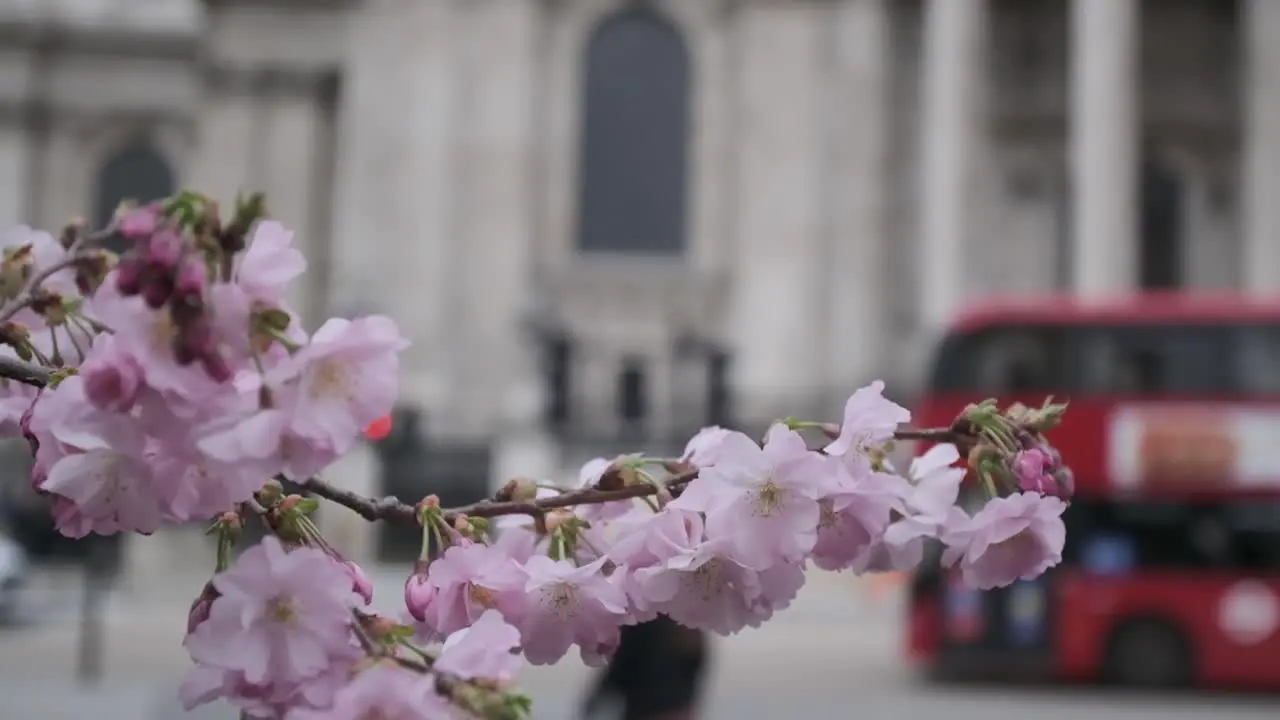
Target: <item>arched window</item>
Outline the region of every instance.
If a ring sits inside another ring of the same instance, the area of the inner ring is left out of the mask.
[[[107,159],[98,172],[95,196],[94,227],[102,227],[108,223],[121,202],[127,200],[145,203],[172,195],[176,191],[174,173],[168,161],[147,140],[138,140],[126,146]],[[122,241],[107,244],[114,250],[124,250]]]
[[[1183,286],[1183,240],[1184,218],[1183,187],[1175,171],[1149,157],[1143,164],[1140,178],[1141,216],[1139,247],[1140,288],[1145,289],[1175,289]]]
[[[677,28],[653,11],[638,8],[625,10],[603,20],[590,38],[585,64],[584,115],[580,174],[578,246],[583,251],[646,254],[680,254],[685,244],[690,69],[686,47]]]

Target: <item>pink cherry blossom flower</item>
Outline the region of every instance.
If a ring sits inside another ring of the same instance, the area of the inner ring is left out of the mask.
[[[1065,527],[1061,517],[1067,505],[1059,498],[1032,493],[1018,493],[990,501],[967,522],[948,530],[941,538],[947,547],[943,554],[943,565],[950,566],[958,563],[965,583],[984,590],[1008,585],[1019,579],[1030,579],[1038,576],[1061,561],[1065,537]]]
[[[521,659],[518,653],[520,634],[516,628],[505,621],[500,613],[495,610],[486,610],[472,626],[454,632],[446,640],[434,665],[436,670],[466,679],[485,678],[507,682],[514,678],[521,665]]]
[[[154,441],[149,444],[147,457],[158,479],[156,486],[165,518],[173,522],[186,522],[198,519],[207,519],[234,508],[252,497],[276,471],[269,463],[250,460],[231,462],[222,461],[202,453],[190,442],[173,437],[164,442]]]
[[[801,560],[815,546],[820,515],[818,500],[834,485],[834,475],[822,456],[809,451],[803,437],[781,424],[775,424],[769,431],[764,447],[732,441],[738,446],[718,463],[702,469],[701,474],[670,507],[705,512],[707,537],[712,540],[728,539],[731,558],[749,567],[762,569],[777,563]]]
[[[388,661],[381,661],[355,674],[348,683],[337,692],[332,708],[319,711],[304,709],[287,714],[286,720],[325,720],[371,718],[385,718],[389,720],[444,720],[457,717],[457,712],[435,691],[435,677],[407,669]]]
[[[639,605],[663,614],[688,627],[728,636],[757,621],[757,599],[761,593],[758,573],[732,558],[730,539],[704,540],[704,524],[700,514],[674,509],[669,506],[653,524],[643,529],[646,551],[653,560],[641,567],[625,567],[621,570],[631,576],[630,590]]]
[[[483,544],[453,545],[431,564],[426,583],[433,589],[430,605],[424,610],[425,623],[444,637],[472,625],[486,610],[497,609],[509,620],[517,622],[525,604],[524,588],[526,578],[519,565],[500,549]]]
[[[820,518],[816,542],[810,558],[817,567],[826,570],[852,569],[856,572],[866,568],[873,550],[880,542],[889,525],[893,510],[903,511],[903,497],[910,491],[910,487],[900,476],[872,471],[867,463],[846,463],[837,461],[833,471],[837,479],[837,490],[820,500]]]
[[[798,595],[806,580],[805,566],[803,562],[790,562],[777,564],[758,572],[756,582],[758,590],[749,602],[751,627],[759,627],[777,612],[788,608]]]
[[[893,569],[906,570],[919,564],[923,558],[924,546],[927,539],[937,537],[949,528],[967,520],[967,515],[955,504],[966,470],[952,465],[959,459],[958,449],[951,445],[936,445],[913,461],[909,469],[914,485],[905,498],[905,517],[895,522],[884,532],[883,543]]]
[[[734,449],[733,444],[740,445],[744,441],[753,445],[756,444],[743,434],[734,432],[718,426],[709,426],[701,429],[687,444],[681,459],[697,468],[716,464],[722,456],[733,457],[734,453],[739,451]]]
[[[276,221],[264,220],[255,225],[244,254],[238,256],[234,276],[235,282],[255,300],[271,305],[278,304],[283,297],[286,286],[306,271],[307,262],[302,253],[292,245],[294,233]]]
[[[212,581],[220,596],[211,605],[209,618],[188,635],[185,645],[196,663],[243,673],[245,681],[254,684],[299,682],[318,675],[331,665],[333,658],[347,654],[352,643],[351,622],[355,599],[348,574],[324,552],[311,548],[287,549],[272,535],[243,553],[228,570],[217,575]]]
[[[616,646],[620,624],[627,611],[627,599],[622,589],[602,574],[604,559],[579,567],[568,561],[555,561],[544,555],[534,555],[523,567],[527,579],[525,590],[528,596],[528,607],[518,623],[526,658],[534,665],[552,664],[563,657],[571,645],[576,644],[588,652],[583,653],[584,662],[598,661],[599,646]]]
[[[217,393],[220,386],[196,363],[180,365],[173,352],[180,333],[167,307],[158,310],[150,308],[141,296],[125,297],[110,280],[102,286],[87,305],[88,313],[115,330],[115,343],[121,351],[130,354],[141,368],[145,368],[144,381],[146,385],[162,393],[198,403]]]
[[[384,316],[369,316],[354,320],[330,319],[312,336],[309,345],[269,373],[269,385],[296,383],[298,387],[295,402],[288,415],[288,429],[301,438],[343,453],[357,441],[363,429],[371,422],[389,413],[397,397],[398,353],[409,345],[391,319]]]
[[[892,438],[898,426],[910,421],[910,411],[883,397],[884,383],[878,380],[852,394],[846,403],[839,436],[826,447],[826,452],[834,457],[865,453],[868,449],[879,447]]]
[[[80,374],[84,379],[86,397],[95,407],[107,411],[119,413],[128,412],[136,402],[143,386],[142,369],[133,356],[127,353],[114,335],[104,333],[94,340],[92,348],[80,369]]]
[[[54,427],[55,437],[78,450],[63,456],[50,466],[47,475],[39,485],[39,490],[60,496],[72,504],[72,512],[62,515],[58,530],[71,537],[81,537],[89,532],[108,534],[124,531],[150,534],[159,528],[162,515],[161,499],[158,490],[159,480],[145,458],[146,438],[136,423],[123,418],[115,422],[98,422],[76,426],[60,425]]]

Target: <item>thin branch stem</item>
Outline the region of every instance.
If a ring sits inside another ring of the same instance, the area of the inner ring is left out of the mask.
[[[646,482],[615,489],[588,488],[564,491],[556,496],[526,501],[512,501],[501,490],[492,497],[469,505],[443,510],[443,519],[450,524],[460,515],[488,518],[509,515],[526,515],[537,518],[554,509],[641,498],[646,500],[659,492],[660,485]],[[344,506],[369,521],[381,520],[402,524],[418,524],[418,513],[415,507],[394,497],[370,498],[332,485],[314,476],[300,483],[303,489],[317,496]],[[894,439],[961,444],[974,440],[965,434],[949,429],[903,429],[895,432]],[[673,495],[678,495],[685,485],[697,478],[699,470],[693,469],[673,474],[662,483]]]

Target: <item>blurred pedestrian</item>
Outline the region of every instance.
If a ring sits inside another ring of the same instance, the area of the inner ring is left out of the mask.
[[[624,720],[694,720],[707,668],[708,643],[704,633],[684,627],[663,614],[653,621],[622,628],[620,645],[608,666],[603,670],[585,703],[584,717],[620,717]],[[621,705],[620,715],[613,715],[609,708]]]

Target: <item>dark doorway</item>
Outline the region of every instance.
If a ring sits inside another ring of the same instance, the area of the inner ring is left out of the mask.
[[[1184,286],[1183,268],[1184,222],[1184,190],[1180,179],[1172,169],[1148,157],[1143,164],[1141,174],[1141,209],[1139,251],[1139,286],[1145,290],[1175,289]]]

